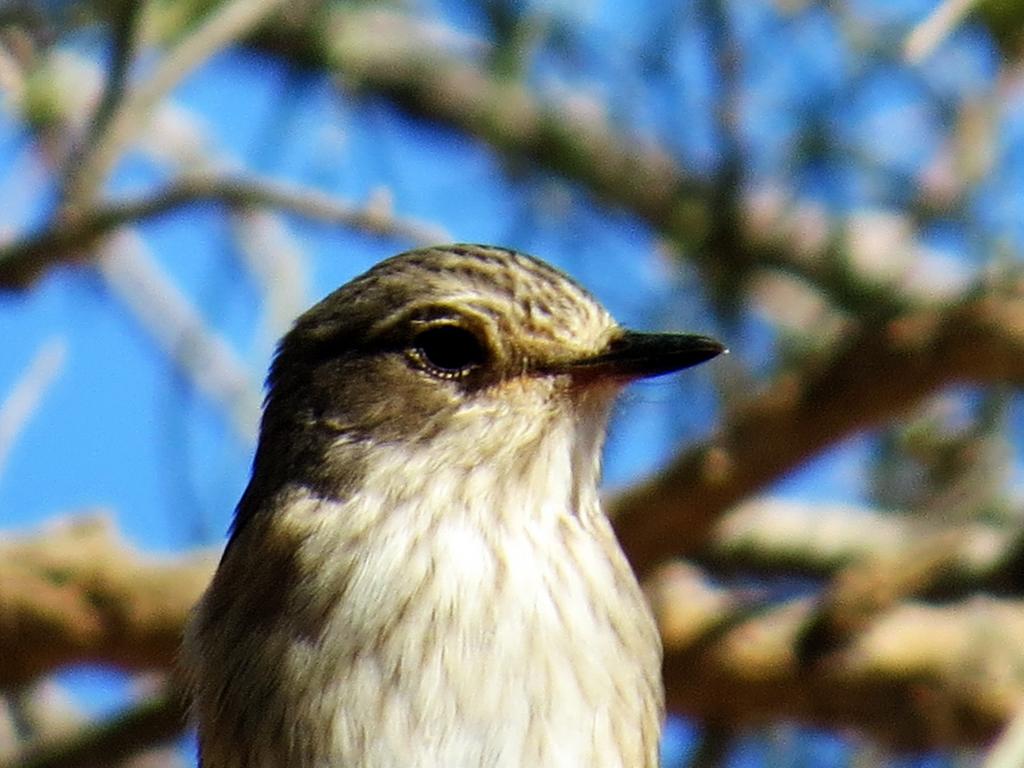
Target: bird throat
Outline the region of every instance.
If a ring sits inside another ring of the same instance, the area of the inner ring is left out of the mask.
[[[274,722],[289,722],[290,738],[279,744],[250,742],[261,762],[301,768],[357,762],[365,767],[466,765],[511,766],[655,766],[661,709],[660,644],[640,591],[598,503],[597,480],[603,424],[566,418],[563,424],[544,424],[538,443],[516,434],[493,444],[526,446],[519,457],[509,449],[478,462],[447,455],[440,462],[436,445],[412,451],[408,444],[377,447],[358,491],[343,501],[322,498],[299,486],[282,492],[272,513],[241,534],[229,555],[245,559],[246,539],[280,541],[280,551],[290,553],[289,577],[274,586],[279,614],[269,611],[259,641],[238,637],[229,644],[252,642],[259,649],[264,723],[237,727],[257,734],[274,733]],[[225,679],[222,717],[252,718]],[[230,671],[231,650],[224,648],[224,675]],[[236,570],[240,578],[250,578],[252,563]],[[372,745],[373,759],[365,759],[365,745]]]

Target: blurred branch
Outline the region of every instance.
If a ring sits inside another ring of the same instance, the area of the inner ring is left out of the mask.
[[[935,50],[951,33],[962,20],[979,4],[980,0],[943,0],[923,21],[916,26],[907,37],[904,44],[904,56],[910,64],[919,64],[931,55]]]
[[[852,563],[900,558],[913,544],[925,538],[935,525],[923,522],[919,516],[903,513],[880,513],[869,509],[806,503],[788,499],[756,498],[744,502],[724,516],[715,527],[705,549],[697,557],[715,574],[757,573],[762,576],[796,576],[822,579],[829,577]],[[957,538],[942,571],[925,592],[931,598],[946,598],[984,589],[991,592],[1020,594],[1023,586],[1015,555],[1020,532],[979,523],[956,526]]]
[[[807,666],[819,663],[822,658],[847,645],[876,620],[905,600],[919,596],[930,588],[949,568],[960,549],[961,537],[959,531],[947,529],[928,532],[907,542],[901,552],[885,555],[872,555],[845,567],[835,575],[822,593],[816,597],[814,608],[797,639],[797,654],[801,664]]]
[[[27,745],[12,760],[0,764],[0,768],[96,768],[118,764],[125,759],[161,743],[171,740],[183,732],[187,721],[187,707],[180,693],[169,685],[167,688],[105,721],[90,724],[60,738],[52,738]]]
[[[112,292],[127,305],[167,355],[196,387],[224,408],[238,437],[247,445],[255,444],[258,429],[262,398],[260,389],[250,372],[232,349],[204,320],[196,308],[148,252],[142,239],[127,230],[102,245],[98,266]]]
[[[63,367],[66,354],[66,344],[62,338],[51,338],[40,346],[32,360],[6,397],[0,404],[0,475],[2,475],[8,457],[20,434],[38,408],[46,392],[59,375]]]
[[[1024,706],[1022,706],[1014,716],[1004,731],[986,756],[981,768],[1020,768],[1024,763]]]
[[[138,223],[194,203],[213,202],[232,207],[270,207],[327,224],[350,227],[378,235],[399,238],[418,245],[446,242],[449,238],[443,229],[429,224],[396,216],[385,200],[383,205],[378,201],[359,207],[316,191],[280,182],[246,176],[229,177],[195,174],[185,176],[155,192],[132,198],[99,203],[78,215],[57,223],[47,230],[0,246],[0,289],[24,290],[57,263],[80,259],[103,237],[119,227]]]
[[[262,357],[269,359],[275,345],[310,302],[309,285],[309,267],[305,253],[281,217],[262,210],[249,209],[232,213],[229,220],[240,259],[259,286],[262,293],[260,304],[263,308],[258,348]]]
[[[736,744],[739,735],[736,729],[729,724],[716,722],[705,724],[698,735],[696,746],[687,764],[687,768],[722,768],[728,765],[729,754]]]
[[[666,673],[670,703],[675,710],[715,722],[750,725],[790,718],[817,725],[855,726],[902,748],[978,745],[993,735],[1024,691],[1013,673],[1024,661],[1015,655],[1024,647],[1024,604],[983,599],[944,608],[906,605],[887,608],[811,669],[799,664],[800,637],[815,614],[811,600],[764,609],[751,606],[748,595],[708,587],[695,571],[675,564],[649,582],[668,650]],[[0,643],[6,650],[0,665],[0,681],[7,685],[23,682],[25,658],[37,657],[28,668],[38,674],[57,666],[85,659],[106,661],[134,668],[170,666],[187,610],[213,568],[211,557],[158,566],[145,564],[113,536],[109,524],[85,521],[55,529],[40,538],[0,543]],[[57,745],[41,748],[18,767],[89,764],[54,760],[58,754],[102,755],[111,743],[144,745],[171,735],[180,725],[180,704],[153,701],[137,711]],[[153,621],[164,626],[153,643]]]
[[[84,162],[96,143],[100,141],[124,96],[138,36],[138,24],[146,6],[146,0],[122,0],[114,3],[114,11],[111,25],[113,30],[112,51],[109,69],[102,95],[90,122],[86,135],[73,146],[66,163],[67,175],[65,182],[66,188],[74,185],[84,166]]]
[[[145,0],[121,0],[113,28],[113,49],[110,66],[103,93],[93,118],[89,136],[85,143],[90,145],[105,128],[114,114],[124,95],[128,82],[128,75],[135,52],[139,21],[147,4]]]
[[[878,325],[868,325],[840,340],[825,356],[799,369],[781,374],[765,391],[727,415],[717,435],[702,445],[684,450],[660,473],[611,499],[608,506],[624,547],[635,568],[642,574],[671,555],[700,552],[716,522],[728,509],[824,449],[850,435],[897,416],[929,394],[955,382],[1024,384],[1024,285],[1016,284],[948,306],[912,311]]]
[[[87,720],[74,700],[72,694],[53,677],[39,679],[8,693],[0,697],[0,740],[0,765],[4,765],[11,760],[29,740],[60,737],[81,728]]]
[[[190,610],[212,574],[217,558],[210,552],[164,561],[140,555],[119,538],[108,518],[93,515],[60,522],[33,536],[0,538],[0,648],[0,688],[14,688],[69,664],[88,662],[107,663],[129,669],[168,669],[176,656],[183,627]]]
[[[801,665],[798,653],[801,634],[813,617],[814,601],[802,600],[762,607],[756,595],[709,586],[696,568],[677,563],[661,568],[646,584],[666,646],[666,682],[672,710],[736,726],[790,719],[811,724],[859,728],[901,748],[975,746],[994,736],[1024,698],[1024,680],[1013,671],[1024,665],[1024,602],[979,599],[939,608],[905,603],[876,615],[842,647],[833,649],[813,666]],[[116,537],[109,523],[88,518],[64,523],[36,536],[0,541],[0,643],[6,652],[0,660],[0,686],[14,687],[63,665],[84,661],[105,662],[131,670],[172,668],[187,615],[213,570],[214,556],[202,554],[162,563],[144,559]],[[133,731],[140,742],[154,739],[131,730],[131,723],[162,738],[181,723],[179,704],[157,699],[121,722],[117,720],[80,739],[81,744],[101,742],[112,733]]]
[[[737,133],[737,117],[740,100],[740,91],[738,75],[738,53],[732,39],[728,12],[725,0],[701,0],[700,6],[708,41],[709,57],[715,81],[714,87],[717,97],[712,111],[719,150],[714,184],[708,185],[709,204],[714,214],[710,217],[707,249],[714,258],[718,250],[729,252],[735,249],[736,223],[743,220],[743,213],[740,209],[744,179],[743,156]],[[714,275],[718,283],[717,290],[719,304],[733,312],[743,298],[743,288],[749,288],[750,275],[748,269],[719,270]]]
[[[941,608],[906,602],[876,617],[857,637],[813,667],[802,666],[797,651],[800,637],[814,608],[811,600],[797,600],[769,607],[752,606],[742,594],[709,586],[694,569],[677,563],[667,567],[648,585],[666,647],[665,674],[669,708],[676,712],[737,727],[767,724],[789,719],[812,725],[843,728],[851,725],[896,748],[917,750],[982,745],[995,736],[1024,700],[1024,682],[1018,674],[1024,642],[1024,603],[978,598]]]
[[[846,235],[838,231],[817,239],[800,238],[793,230],[793,222],[780,211],[768,221],[749,214],[741,189],[733,188],[734,181],[711,182],[689,175],[668,152],[649,141],[622,134],[607,122],[598,104],[587,108],[540,101],[526,84],[492,75],[475,62],[451,54],[436,42],[436,28],[393,12],[357,10],[331,5],[299,22],[260,27],[250,39],[254,45],[303,64],[327,68],[356,88],[385,94],[410,112],[451,126],[488,142],[500,153],[527,160],[586,187],[599,198],[633,212],[673,242],[679,244],[704,273],[714,293],[720,296],[755,268],[775,268],[798,275],[825,290],[837,305],[866,315],[887,316],[906,308],[908,302],[885,284],[859,274],[848,259]]]
[[[127,146],[144,126],[156,105],[186,76],[231,42],[240,38],[283,4],[283,0],[227,0],[214,9],[201,24],[165,55],[149,78],[126,92],[93,144],[87,148],[67,185],[67,201],[74,207],[88,207],[105,179]]]

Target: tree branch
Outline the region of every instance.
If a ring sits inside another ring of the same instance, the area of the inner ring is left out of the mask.
[[[206,323],[198,310],[152,255],[142,239],[133,230],[124,230],[100,245],[97,266],[111,292],[129,309],[166,355],[196,388],[220,406],[239,439],[247,446],[255,443],[258,433],[262,399],[259,382],[227,341]]]
[[[360,207],[316,191],[280,182],[246,176],[226,177],[196,174],[183,177],[155,192],[132,198],[101,203],[42,232],[0,246],[0,289],[24,290],[56,264],[82,257],[102,238],[121,226],[140,223],[191,204],[211,202],[233,207],[270,207],[327,224],[346,226],[382,236],[395,237],[419,245],[447,242],[449,236],[439,227],[394,215],[388,206],[373,202]]]
[[[676,563],[662,568],[646,583],[666,646],[665,678],[671,709],[711,722],[750,725],[789,719],[816,725],[854,727],[901,748],[976,746],[993,737],[1024,699],[1024,679],[1013,672],[1024,664],[1024,602],[979,598],[943,607],[906,603],[881,612],[842,645],[832,648],[812,665],[802,664],[798,652],[801,635],[814,615],[815,603],[808,599],[763,606],[758,595],[709,586],[696,568]],[[162,563],[141,557],[117,539],[108,522],[87,519],[58,525],[43,535],[0,542],[0,672],[0,686],[11,687],[70,663],[103,662],[131,670],[172,668],[188,612],[213,570],[214,556],[205,554]],[[110,733],[140,721],[163,737],[179,725],[180,704],[157,701],[121,724],[109,724],[95,733]],[[102,738],[83,734],[78,738],[83,745]]]
[[[166,561],[141,556],[121,541],[107,518],[90,516],[60,523],[33,537],[0,539],[0,648],[0,688],[15,688],[67,664],[87,662],[106,663],[132,670],[169,669],[176,655],[187,615],[212,575],[216,559],[212,552]]]
[[[62,372],[66,355],[66,343],[62,337],[54,337],[43,343],[36,352],[32,360],[7,394],[0,402],[0,476],[2,476],[9,455],[25,426],[36,412],[50,387]]]
[[[720,519],[698,559],[716,574],[754,573],[769,577],[794,576],[821,579],[830,577],[849,564],[878,558],[891,559],[901,557],[914,542],[925,536],[931,527],[916,516],[904,513],[882,513],[872,510],[835,505],[815,504],[769,497],[747,500]],[[958,542],[939,581],[925,591],[929,597],[946,599],[979,590],[1021,594],[1021,584],[1014,557],[1020,533],[979,522],[957,527]]]
[[[227,0],[214,9],[201,24],[165,55],[149,78],[126,92],[95,137],[95,142],[85,149],[79,166],[68,180],[67,197],[73,207],[89,208],[98,189],[127,146],[143,126],[158,102],[165,97],[178,82],[228,44],[242,36],[282,5],[284,0]]]
[[[11,761],[0,764],[0,768],[93,768],[115,765],[136,754],[179,736],[185,729],[187,722],[187,708],[180,692],[169,686],[164,690],[131,707],[107,720],[91,724],[61,738],[44,740],[25,747]]]
[[[114,3],[112,22],[112,53],[108,72],[102,95],[92,116],[85,136],[73,146],[66,162],[65,190],[76,187],[79,174],[87,166],[83,164],[96,143],[100,141],[110,122],[114,118],[126,92],[129,73],[134,56],[138,35],[138,27],[146,6],[145,0],[122,0]]]
[[[754,268],[774,268],[794,274],[824,289],[837,305],[861,315],[886,316],[907,308],[909,302],[884,282],[861,275],[850,262],[846,233],[839,230],[812,241],[799,237],[797,221],[779,211],[766,219],[746,212],[741,189],[727,188],[687,173],[668,152],[649,141],[621,133],[605,119],[599,106],[586,110],[539,100],[526,84],[489,74],[478,63],[450,54],[436,39],[436,30],[401,14],[326,6],[297,22],[259,27],[249,39],[253,45],[300,63],[333,70],[350,86],[386,95],[401,107],[428,120],[444,123],[486,141],[501,153],[526,160],[584,186],[598,198],[636,214],[671,241],[680,245],[706,276],[713,293],[728,292]]]
[[[852,726],[896,748],[917,750],[984,745],[1000,731],[1024,698],[1024,680],[1015,672],[1024,660],[1024,603],[979,598],[941,608],[908,602],[883,613],[847,644],[812,666],[801,665],[797,651],[800,637],[815,607],[811,600],[798,600],[768,607],[753,606],[744,595],[709,586],[692,567],[676,564],[665,568],[648,586],[666,646],[665,675],[669,709],[708,721],[748,727],[789,719],[816,726],[839,728]]]

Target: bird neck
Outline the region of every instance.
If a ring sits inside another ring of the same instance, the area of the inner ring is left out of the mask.
[[[358,488],[344,498],[326,498],[301,485],[287,486],[238,533],[203,603],[190,646],[200,674],[199,719],[218,726],[199,730],[206,768],[275,765],[309,768],[330,764],[424,768],[442,765],[655,766],[661,714],[660,643],[643,598],[598,503],[597,481],[603,425],[567,415],[564,424],[551,422],[493,436],[457,434],[440,443],[376,445],[365,461]],[[250,757],[236,756],[241,743]]]

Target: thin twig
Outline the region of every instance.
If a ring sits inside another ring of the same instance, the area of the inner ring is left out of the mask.
[[[102,182],[127,146],[142,128],[156,104],[188,74],[199,67],[226,45],[243,36],[283,4],[285,0],[227,0],[209,15],[197,29],[189,33],[176,47],[169,51],[149,78],[125,94],[120,106],[107,122],[106,129],[87,153],[68,193],[69,202],[79,207],[88,206]]]
[[[230,222],[242,262],[258,283],[263,295],[260,303],[263,308],[258,350],[268,357],[274,345],[282,337],[294,320],[309,303],[309,266],[307,256],[280,216],[261,210],[249,210],[231,213]]]
[[[941,43],[972,10],[980,0],[944,0],[920,23],[907,35],[904,45],[904,58],[911,64],[919,64],[932,54]]]
[[[0,288],[24,290],[56,263],[78,259],[104,237],[120,226],[138,223],[194,203],[213,202],[235,207],[263,207],[274,208],[329,225],[346,226],[381,236],[392,237],[417,245],[437,244],[451,239],[443,229],[431,224],[397,216],[385,206],[374,204],[358,206],[317,191],[280,182],[250,177],[217,177],[209,175],[189,175],[153,193],[99,204],[82,214],[42,232],[0,246]]]
[[[56,337],[48,340],[41,345],[30,363],[0,406],[0,476],[2,476],[7,459],[18,437],[39,407],[47,391],[57,378],[62,370],[66,355],[66,343],[62,338]]]
[[[478,137],[503,154],[535,163],[580,185],[600,199],[626,209],[647,222],[701,269],[713,294],[720,295],[758,269],[774,269],[793,274],[821,288],[836,305],[858,315],[891,316],[907,308],[909,302],[892,286],[859,273],[847,257],[848,243],[840,221],[828,220],[826,235],[804,244],[789,206],[783,200],[769,220],[753,215],[741,188],[720,188],[720,179],[708,180],[687,171],[666,148],[631,135],[606,119],[599,104],[589,109],[539,98],[527,83],[498,78],[479,63],[439,46],[430,27],[404,14],[332,5],[307,25],[262,26],[250,39],[251,44],[289,58],[335,71],[344,85],[387,96],[412,113]],[[732,231],[725,249],[715,236]]]
[[[260,412],[261,392],[250,372],[227,343],[207,326],[199,313],[154,259],[150,257],[140,237],[124,230],[120,236],[106,242],[97,263],[101,273],[114,294],[127,305],[168,356],[199,389],[224,408],[239,438],[248,445],[255,442]]]
[[[77,186],[76,179],[81,172],[83,160],[94,145],[99,142],[122,100],[126,91],[128,76],[134,56],[138,33],[138,23],[142,16],[146,4],[145,0],[122,0],[118,9],[116,2],[112,24],[113,32],[111,61],[103,92],[84,137],[73,146],[66,163],[65,189],[71,189]]]

